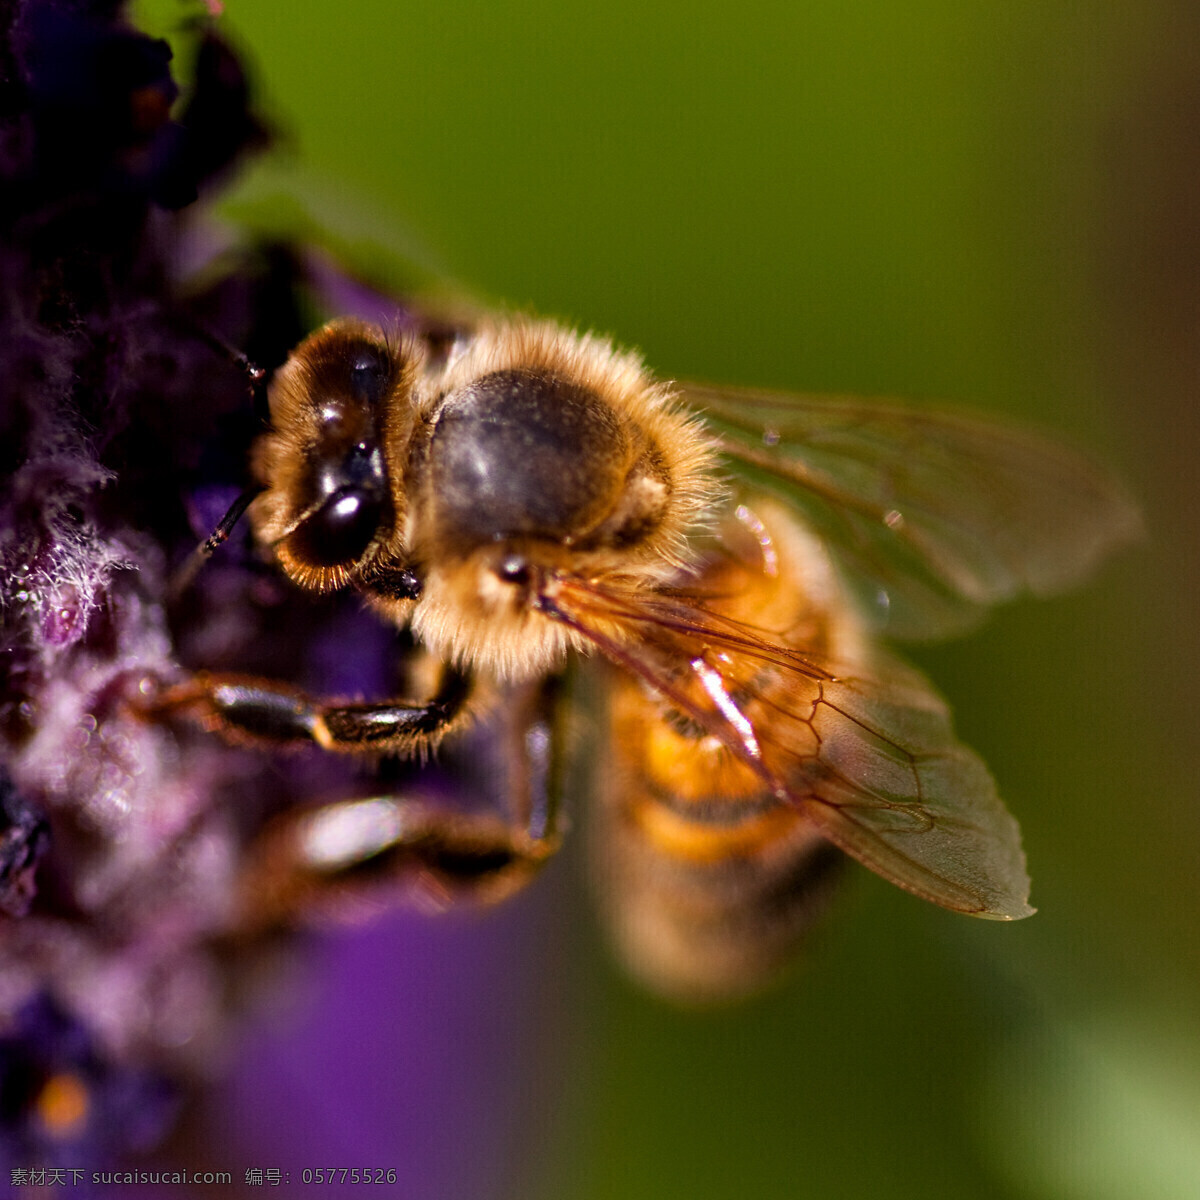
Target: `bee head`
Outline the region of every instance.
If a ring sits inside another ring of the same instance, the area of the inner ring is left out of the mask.
[[[411,396],[417,369],[410,356],[390,345],[377,329],[356,321],[337,321],[314,334],[300,345],[274,379],[270,393],[272,429],[256,446],[253,465],[266,490],[250,509],[259,537],[272,546],[286,572],[305,587],[323,590],[344,585],[394,536],[402,518],[403,496],[396,487],[413,424]]]

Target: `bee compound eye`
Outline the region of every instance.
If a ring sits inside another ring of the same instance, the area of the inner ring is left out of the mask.
[[[332,567],[352,563],[360,558],[374,539],[385,514],[385,502],[374,488],[343,487],[330,495],[318,509],[303,521],[289,538],[288,548],[296,558],[313,567]]]

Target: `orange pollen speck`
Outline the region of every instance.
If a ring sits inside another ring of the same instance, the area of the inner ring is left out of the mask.
[[[44,1085],[36,1100],[36,1112],[44,1128],[55,1137],[66,1137],[75,1133],[86,1120],[90,1106],[89,1092],[85,1083],[76,1075],[69,1073],[60,1073],[51,1076]]]

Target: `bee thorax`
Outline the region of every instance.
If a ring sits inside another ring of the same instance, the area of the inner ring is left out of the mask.
[[[429,475],[435,520],[441,537],[462,545],[477,545],[515,536],[542,538],[568,543],[582,536],[604,520],[619,499],[629,467],[630,439],[609,406],[584,385],[541,370],[511,369],[492,372],[447,397],[439,413],[430,448]]]

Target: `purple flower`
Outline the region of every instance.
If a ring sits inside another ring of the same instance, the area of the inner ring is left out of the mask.
[[[315,755],[280,761],[226,747],[199,729],[172,729],[139,715],[134,702],[147,682],[178,680],[189,667],[254,669],[307,683],[365,690],[391,682],[379,675],[395,635],[342,600],[322,605],[289,594],[238,537],[184,596],[169,597],[169,580],[228,499],[244,488],[248,447],[262,423],[245,371],[221,346],[243,346],[267,367],[279,362],[302,333],[301,293],[311,286],[302,252],[256,245],[218,265],[205,240],[172,217],[263,138],[238,60],[213,32],[200,36],[193,86],[178,115],[168,47],[127,26],[115,4],[23,0],[0,33],[0,838],[0,1137],[6,1168],[108,1159],[153,1144],[170,1122],[169,1094],[208,1075],[237,1007],[235,982],[257,944],[243,937],[239,902],[248,849],[268,816],[304,795],[354,787],[359,768]],[[207,264],[203,288],[180,279],[180,263]]]

